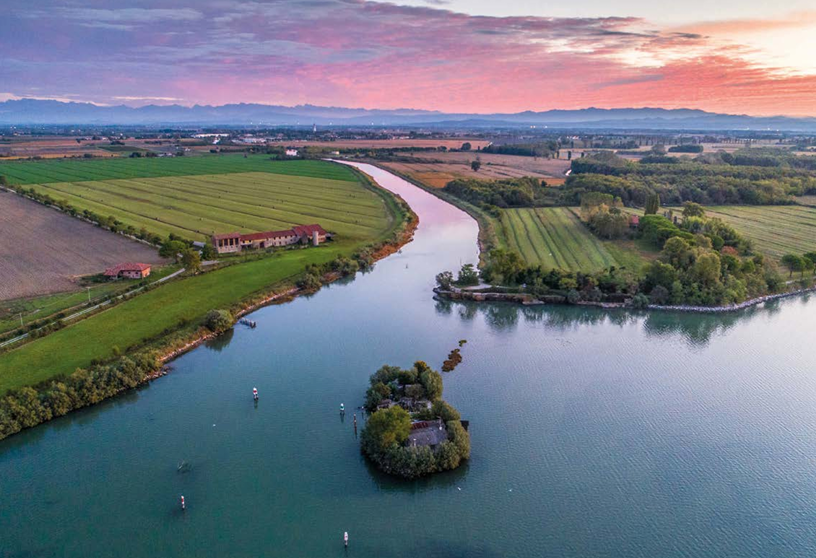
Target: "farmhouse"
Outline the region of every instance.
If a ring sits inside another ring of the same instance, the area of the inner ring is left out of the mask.
[[[131,262],[117,265],[108,269],[104,272],[104,276],[112,278],[118,278],[141,279],[150,275],[151,269],[150,265],[142,263],[129,263]]]
[[[261,249],[312,242],[315,247],[331,236],[318,223],[310,225],[299,225],[287,230],[262,232],[243,234],[236,232],[217,235],[213,235],[212,239],[213,245],[219,254],[239,252],[244,249]]]

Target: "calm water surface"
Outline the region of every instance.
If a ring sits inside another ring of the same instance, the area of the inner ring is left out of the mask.
[[[651,315],[576,309],[442,303],[431,299],[434,274],[477,259],[476,225],[467,215],[383,171],[362,165],[379,183],[405,197],[422,219],[414,242],[367,273],[286,305],[263,308],[252,315],[259,327],[236,330],[176,360],[174,373],[143,389],[0,442],[0,557],[319,557],[328,556],[391,557],[750,557],[811,556],[816,552],[816,359],[813,348],[816,301],[794,298],[733,316]],[[471,422],[473,459],[461,470],[415,482],[398,482],[377,473],[361,458],[350,411],[361,404],[369,375],[384,362],[406,366],[421,358],[437,367],[462,337],[464,363],[445,378],[445,395]],[[350,549],[342,550],[342,531],[350,532]],[[257,408],[250,399],[253,385],[261,392]],[[344,422],[337,412],[342,401],[349,410]],[[177,504],[182,493],[189,507],[183,514]],[[189,472],[176,471],[183,460],[190,464]]]

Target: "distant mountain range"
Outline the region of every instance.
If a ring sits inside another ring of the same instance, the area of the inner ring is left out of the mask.
[[[407,109],[389,110],[357,109],[303,105],[292,107],[257,104],[232,104],[213,106],[150,105],[136,108],[123,105],[103,106],[93,104],[47,100],[22,99],[0,102],[0,125],[134,125],[157,126],[307,126],[316,125],[359,126],[405,126],[473,128],[529,126],[578,129],[667,130],[757,130],[816,131],[816,118],[772,117],[721,114],[689,109],[662,109],[658,108],[553,110],[541,112],[528,111],[509,114],[461,114]]]

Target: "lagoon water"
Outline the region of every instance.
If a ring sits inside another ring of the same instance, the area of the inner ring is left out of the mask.
[[[816,355],[812,347],[816,325],[816,300],[796,297],[730,316],[626,313],[577,308],[458,304],[432,300],[434,274],[477,259],[476,224],[467,215],[384,171],[360,165],[380,183],[403,196],[421,218],[415,240],[369,272],[289,303],[255,311],[256,329],[240,328],[175,360],[173,373],[139,390],[0,442],[0,557],[440,557],[807,557],[816,553]],[[457,471],[414,482],[396,481],[373,470],[361,457],[351,415],[363,399],[368,376],[384,363],[406,366],[422,358],[437,368],[462,338],[464,363],[445,377],[445,395],[471,423],[472,460]],[[350,547],[343,550],[342,532],[349,531]],[[253,386],[261,393],[257,407],[251,400]],[[177,505],[181,493],[187,501],[186,513]],[[338,413],[341,401],[348,409],[344,421]]]

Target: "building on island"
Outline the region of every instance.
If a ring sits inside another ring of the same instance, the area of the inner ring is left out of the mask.
[[[411,424],[411,430],[408,439],[408,445],[416,447],[421,446],[428,446],[433,449],[444,441],[448,439],[448,434],[446,426],[441,419],[427,421],[416,421]]]
[[[118,278],[141,279],[150,275],[151,269],[151,265],[140,263],[123,263],[107,269],[104,273],[104,276],[114,279]]]
[[[235,253],[245,249],[262,249],[299,244],[305,244],[309,242],[316,246],[332,236],[318,224],[295,226],[288,230],[260,232],[243,234],[237,232],[213,235],[212,239],[213,245],[219,254]]]

